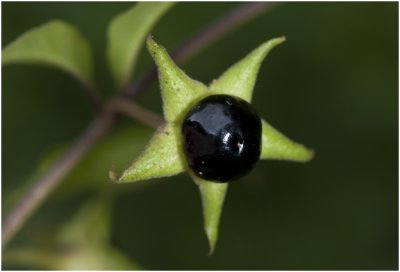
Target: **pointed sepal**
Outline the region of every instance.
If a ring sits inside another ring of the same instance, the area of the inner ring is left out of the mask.
[[[212,82],[209,89],[214,93],[231,95],[239,97],[249,102],[251,101],[253,90],[261,63],[270,51],[271,49],[285,41],[285,36],[267,41],[254,50],[243,59],[232,66],[217,79]]]
[[[147,45],[148,49],[154,60],[158,68],[158,74],[160,85],[163,102],[164,117],[168,122],[172,122],[179,118],[181,113],[185,111],[191,104],[199,98],[207,95],[207,87],[202,83],[192,79],[185,74],[173,61],[166,51],[166,49],[159,45],[150,37],[147,38]]]
[[[204,180],[192,175],[193,179],[198,186],[200,191],[202,202],[203,213],[204,221],[204,227],[209,243],[209,255],[213,254],[216,244],[218,236],[218,231],[220,218],[226,193],[228,187],[228,183],[216,183]]]
[[[184,171],[184,165],[180,150],[178,132],[174,125],[166,124],[158,129],[145,150],[139,158],[118,178],[113,170],[110,171],[110,177],[113,181],[118,183],[133,182],[155,178],[170,176],[178,174]]]
[[[314,155],[314,151],[309,149],[303,145],[297,143],[291,140],[278,131],[266,122],[267,121],[262,120],[262,147],[260,159],[272,159],[293,161],[302,162],[307,162],[312,159]]]

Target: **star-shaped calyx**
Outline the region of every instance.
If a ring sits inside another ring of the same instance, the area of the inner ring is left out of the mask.
[[[112,171],[110,175],[116,183],[134,182],[149,179],[176,175],[186,170],[199,188],[202,200],[205,231],[207,235],[211,253],[214,249],[218,234],[218,227],[228,183],[214,182],[202,179],[192,171],[187,162],[183,148],[182,125],[184,119],[189,110],[199,101],[210,95],[227,95],[240,98],[250,103],[258,71],[262,62],[271,49],[285,41],[284,37],[276,38],[263,43],[244,58],[232,66],[208,86],[187,76],[172,60],[165,49],[149,37],[147,41],[147,47],[157,65],[163,104],[163,110],[166,123],[157,130],[145,150],[118,179]],[[269,125],[265,120],[261,119],[262,128],[260,159],[272,159],[308,162],[313,156],[313,152],[302,145],[292,141]]]

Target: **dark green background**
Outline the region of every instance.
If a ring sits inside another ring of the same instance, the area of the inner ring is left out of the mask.
[[[290,137],[315,149],[317,157],[309,164],[299,164],[286,162],[260,161],[251,174],[230,186],[223,212],[217,249],[212,257],[207,256],[207,241],[203,232],[200,200],[197,188],[186,174],[148,182],[148,186],[138,184],[119,187],[125,192],[117,198],[113,219],[113,243],[147,269],[397,269],[398,262],[398,3],[282,3],[205,50],[182,66],[191,77],[208,83],[230,65],[267,39],[282,35],[288,36],[287,42],[272,51],[261,68],[256,86],[253,105],[266,120]],[[3,216],[8,207],[5,199],[40,172],[40,164],[54,149],[72,142],[94,116],[91,106],[75,81],[63,73],[49,68],[29,66],[7,66],[2,69],[2,164]],[[90,189],[108,182],[107,173],[111,165],[127,166],[144,146],[153,131],[126,118],[110,136],[109,140],[66,180],[66,184],[41,207],[10,246],[38,244],[48,231],[63,224],[83,202],[95,193]],[[8,3],[2,2],[2,47],[30,28],[54,18],[63,19],[77,26],[93,46],[98,84],[104,97],[111,96],[113,85],[105,62],[106,26],[112,17],[130,7],[129,3]],[[180,3],[161,20],[153,31],[155,40],[172,50],[186,38],[238,4],[228,3]],[[161,114],[160,91],[155,82],[139,99],[140,103]],[[150,55],[143,49],[136,76],[151,64]]]

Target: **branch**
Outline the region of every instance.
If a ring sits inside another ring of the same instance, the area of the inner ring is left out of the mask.
[[[98,95],[97,89],[93,86],[83,82],[81,82],[81,85],[84,92],[87,96],[97,111],[100,111],[102,108],[102,102]]]
[[[120,97],[116,97],[109,102],[108,106],[111,111],[120,112],[125,114],[139,121],[144,124],[149,126],[153,128],[157,128],[165,122],[163,118],[157,114],[144,108],[135,102],[134,101],[130,101],[124,98]]]
[[[2,247],[4,247],[23,225],[30,216],[61,181],[65,176],[107,131],[114,125],[117,120],[114,111],[103,111],[98,112],[98,115],[80,136],[59,158],[48,170],[30,189],[13,208],[3,222],[2,229]],[[242,5],[207,27],[196,35],[191,38],[176,50],[173,55],[177,61],[185,61],[222,37],[224,34],[229,32],[253,18],[272,5],[271,3],[253,3]],[[153,67],[128,88],[124,90],[123,94],[131,98],[136,96],[146,89],[156,76],[156,71]],[[133,111],[130,103],[130,108],[127,108],[125,102],[118,102],[120,110],[130,114],[139,120],[144,121],[153,126],[161,122],[158,118],[149,117],[149,111],[145,114],[143,109],[137,107]],[[97,96],[92,96],[92,90],[87,89],[88,95],[98,101]],[[115,96],[111,101],[115,99],[120,97]]]

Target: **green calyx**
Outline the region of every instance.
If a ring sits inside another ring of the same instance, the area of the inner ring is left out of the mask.
[[[200,179],[193,174],[188,167],[183,154],[180,132],[182,117],[195,102],[208,95],[221,94],[236,96],[250,102],[259,69],[264,59],[273,48],[285,41],[284,37],[272,39],[262,44],[241,60],[229,68],[217,79],[212,82],[208,87],[202,83],[192,79],[183,72],[173,61],[164,48],[156,43],[152,38],[148,36],[147,47],[158,68],[159,81],[163,103],[163,110],[166,124],[158,129],[143,152],[119,178],[114,171],[110,171],[110,177],[117,183],[133,182],[161,177],[172,176],[187,170],[200,191],[202,201],[204,220],[204,228],[209,241],[210,253],[214,251],[218,235],[218,228],[228,183],[215,183]],[[266,121],[262,119],[262,147],[260,159],[275,159],[302,162],[306,162],[313,158],[313,152],[302,145],[294,142],[272,127]]]

